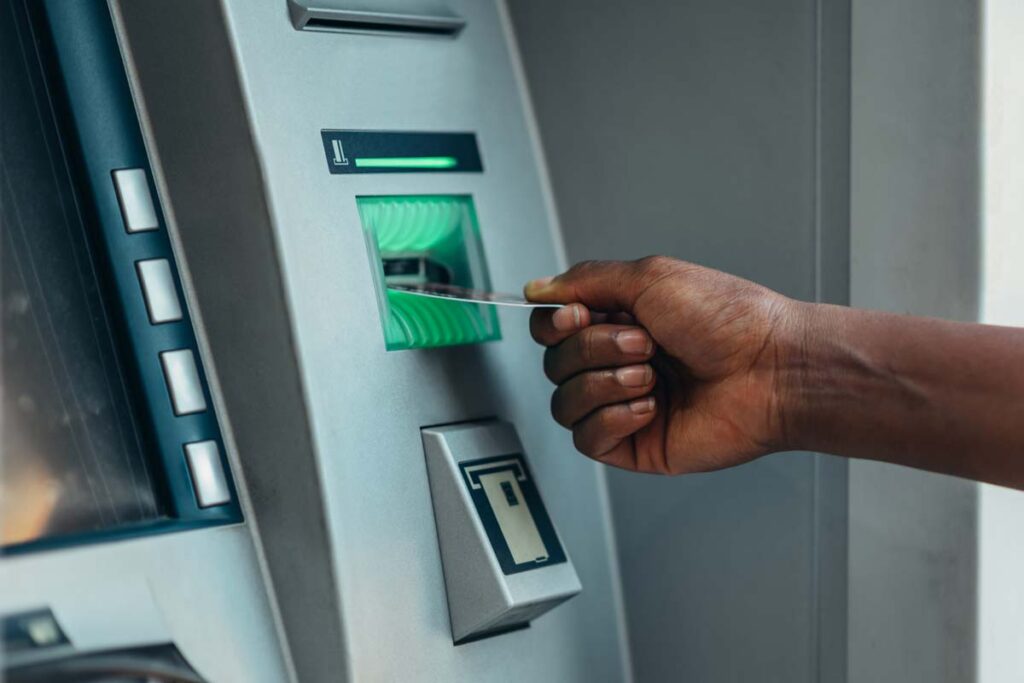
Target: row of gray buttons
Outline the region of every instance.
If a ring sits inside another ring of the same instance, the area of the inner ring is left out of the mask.
[[[205,412],[207,406],[195,358],[191,349],[177,349],[160,353],[160,359],[174,414],[179,416]],[[231,497],[216,440],[207,440],[184,444],[184,450],[198,505],[202,508],[230,503]],[[168,259],[158,258],[137,261],[136,268],[149,319],[153,325],[182,320],[183,312],[175,285],[171,265]],[[113,179],[126,231],[136,233],[159,229],[159,223],[145,170],[141,168],[114,170]]]

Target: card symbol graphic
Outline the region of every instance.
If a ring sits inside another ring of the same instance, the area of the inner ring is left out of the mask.
[[[458,465],[481,524],[498,563],[505,576],[567,562],[567,558],[523,455],[519,452],[510,454],[460,461]]]
[[[331,160],[332,165],[337,166],[346,166],[349,162],[345,156],[341,141],[338,139],[333,139],[331,142],[333,152],[333,156]]]

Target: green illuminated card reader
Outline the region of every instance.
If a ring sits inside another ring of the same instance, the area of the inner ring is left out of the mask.
[[[453,284],[469,288],[490,289],[490,283],[472,198],[463,195],[358,196],[357,203],[373,271],[386,348],[390,350],[417,349],[491,341],[501,339],[497,315],[492,307],[477,304],[424,298],[404,292],[388,290],[388,284]]]

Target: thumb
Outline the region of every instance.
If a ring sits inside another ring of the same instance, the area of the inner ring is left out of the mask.
[[[666,265],[673,260],[662,257],[650,257],[636,261],[587,261],[579,263],[561,275],[533,280],[524,287],[524,295],[529,300],[541,303],[581,303],[593,310],[606,312],[621,311],[632,312],[639,296],[655,281],[660,278],[658,271],[663,269],[658,264]]]

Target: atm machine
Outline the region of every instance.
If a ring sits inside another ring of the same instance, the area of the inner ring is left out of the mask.
[[[538,144],[504,4],[474,0],[50,0],[3,5],[5,103],[3,131],[4,517],[0,579],[5,665],[10,680],[178,680],[229,681],[619,681],[630,677],[603,472],[573,450],[569,436],[548,417],[548,385],[523,312],[420,297],[390,286],[428,281],[515,291],[529,278],[556,272],[565,266]]]

